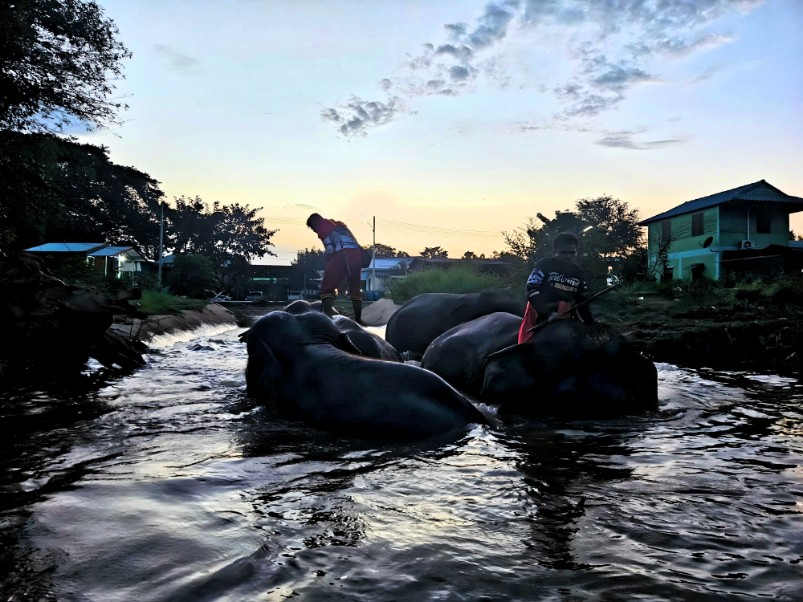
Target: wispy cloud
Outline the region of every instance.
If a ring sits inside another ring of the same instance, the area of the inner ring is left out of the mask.
[[[659,140],[655,140],[640,142],[634,140],[633,136],[637,133],[633,132],[618,132],[608,134],[595,143],[599,145],[608,147],[632,150],[654,150],[668,146],[681,144],[688,141],[686,138],[678,138]]]
[[[165,61],[170,69],[176,71],[187,71],[191,70],[200,64],[199,60],[180,52],[169,46],[161,44],[155,44],[154,49]]]
[[[526,133],[553,130],[591,134],[603,136],[595,141],[596,145],[629,150],[656,150],[668,146],[683,144],[690,140],[686,137],[681,137],[656,140],[637,140],[636,137],[644,137],[649,130],[645,127],[635,130],[619,130],[613,131],[572,122],[556,120],[546,124],[519,123],[515,126],[519,132]]]
[[[725,15],[754,8],[765,0],[665,0],[661,2],[649,0],[498,0],[489,4],[473,25],[459,22],[444,24],[445,39],[424,44],[420,53],[406,59],[401,77],[382,79],[379,86],[386,97],[381,100],[365,100],[354,97],[345,103],[322,111],[323,118],[334,123],[343,136],[365,135],[370,129],[390,122],[406,112],[406,108],[417,97],[435,95],[455,97],[472,91],[482,82],[500,82],[499,66],[493,54],[504,50],[503,43],[508,36],[534,43],[542,41],[541,30],[564,31],[564,47],[556,49],[558,59],[568,61],[573,70],[566,80],[552,83],[547,89],[562,107],[553,117],[562,121],[596,116],[617,106],[635,85],[658,80],[654,65],[662,58],[681,57],[732,42],[734,38],[729,33],[706,31]]]

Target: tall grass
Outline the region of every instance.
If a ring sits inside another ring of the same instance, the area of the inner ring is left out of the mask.
[[[431,269],[412,274],[405,278],[393,281],[390,287],[390,296],[395,304],[402,304],[419,294],[436,292],[461,294],[499,288],[504,288],[509,285],[509,278],[484,272],[468,266],[458,266],[447,269]]]
[[[176,314],[183,310],[200,310],[208,304],[208,301],[196,299],[183,298],[147,289],[142,291],[142,299],[129,301],[131,305],[136,305],[139,310],[148,315]]]

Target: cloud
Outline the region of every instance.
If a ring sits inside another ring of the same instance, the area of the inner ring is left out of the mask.
[[[737,12],[746,12],[761,4],[764,0],[625,0],[496,0],[488,4],[473,25],[457,22],[444,24],[445,40],[424,43],[419,53],[406,59],[401,77],[381,79],[380,88],[387,97],[383,100],[365,101],[352,99],[344,105],[324,110],[322,117],[336,124],[342,136],[365,135],[371,128],[386,124],[402,114],[401,108],[418,97],[430,95],[457,96],[471,92],[483,83],[508,85],[509,78],[500,76],[499,54],[505,52],[505,38],[516,36],[517,47],[540,44],[543,49],[549,31],[551,40],[562,39],[562,47],[552,48],[554,61],[565,61],[569,66],[569,76],[544,87],[562,106],[554,116],[559,121],[596,116],[613,109],[623,101],[634,86],[659,79],[654,72],[660,60],[676,59],[734,41],[734,37],[726,32],[709,31],[722,17]],[[537,81],[523,83],[540,89],[547,74],[541,70],[529,75]]]
[[[685,138],[680,138],[639,142],[634,141],[633,137],[637,132],[612,132],[595,142],[599,145],[608,147],[635,150],[653,150],[664,147],[683,143],[687,141]]]
[[[386,102],[374,101],[365,101],[357,97],[353,97],[348,103],[338,108],[332,108],[324,109],[321,113],[322,118],[337,125],[339,131],[343,136],[364,135],[368,129],[390,122],[396,114],[404,110],[404,104],[399,98],[393,97]]]
[[[633,150],[654,150],[668,146],[686,143],[688,139],[682,137],[641,142],[634,140],[634,137],[647,134],[647,128],[641,128],[637,130],[622,130],[612,131],[569,122],[556,121],[542,124],[520,123],[516,124],[516,128],[519,132],[526,133],[548,130],[556,130],[596,134],[603,136],[594,143],[601,146]],[[668,121],[675,121],[674,117]]]
[[[169,46],[161,44],[154,44],[154,51],[166,61],[169,68],[175,71],[190,71],[201,63],[199,60],[178,51]]]

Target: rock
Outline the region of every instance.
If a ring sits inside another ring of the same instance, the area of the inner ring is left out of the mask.
[[[64,381],[78,378],[92,354],[93,347],[99,349],[104,362],[119,365],[137,363],[138,349],[120,341],[104,340],[105,334],[112,323],[115,314],[123,313],[133,316],[142,316],[136,308],[128,304],[128,300],[139,296],[137,290],[115,295],[68,285],[51,275],[45,268],[41,259],[29,254],[20,254],[16,256],[0,258],[0,367],[0,387],[29,382],[40,384]]]

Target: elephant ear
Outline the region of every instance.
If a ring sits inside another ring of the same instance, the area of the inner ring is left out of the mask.
[[[249,357],[246,368],[246,380],[247,390],[249,394],[271,398],[275,395],[276,387],[283,375],[283,371],[280,363],[267,343],[261,340],[250,343],[248,351]]]
[[[361,356],[364,355],[360,349],[356,346],[349,335],[345,332],[341,332],[337,340],[336,346],[337,348],[352,354]]]

